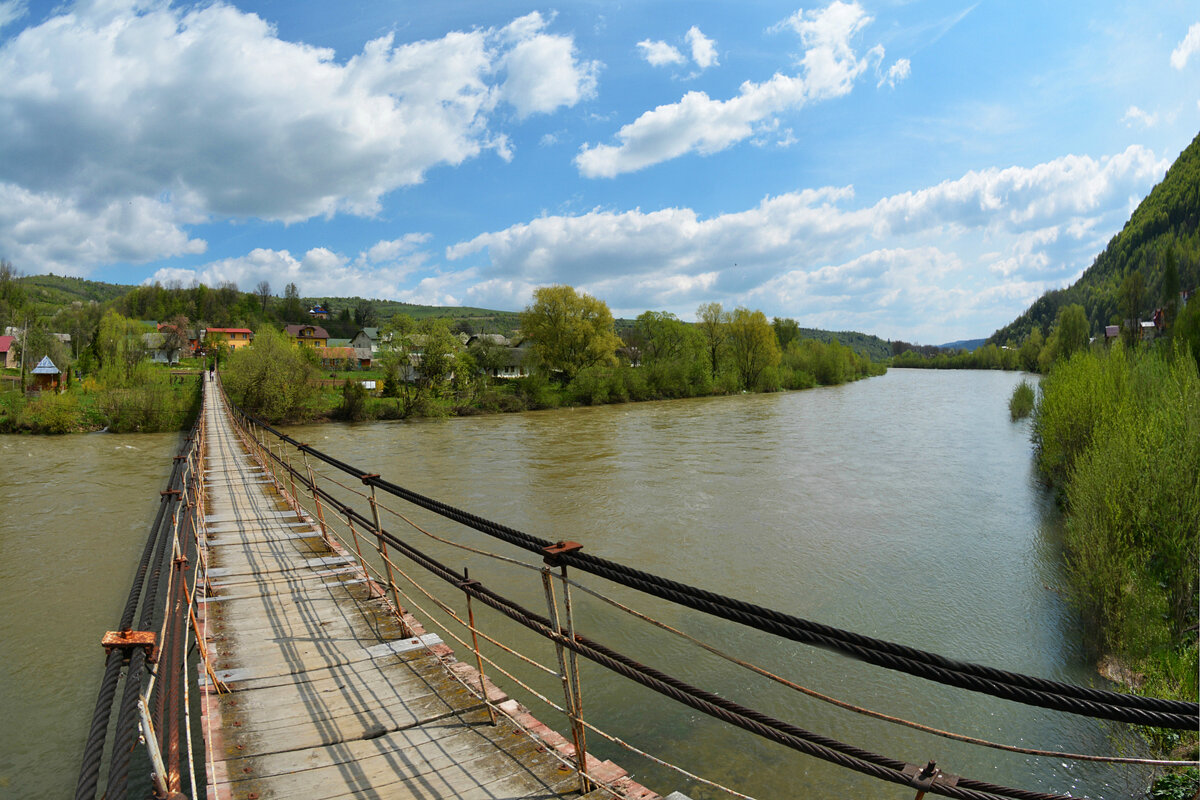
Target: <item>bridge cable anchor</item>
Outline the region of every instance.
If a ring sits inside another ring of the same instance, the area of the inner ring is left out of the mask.
[[[156,633],[151,631],[120,630],[122,631],[107,631],[100,642],[108,655],[114,650],[122,652],[126,662],[129,661],[132,651],[140,647],[145,650],[147,662],[154,663],[156,659]]]
[[[555,544],[541,548],[544,555],[544,563],[548,566],[560,566],[562,562],[561,556],[576,552],[582,550],[583,545],[577,542],[571,541],[560,541]]]

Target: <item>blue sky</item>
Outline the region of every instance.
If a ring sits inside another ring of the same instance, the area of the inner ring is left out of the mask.
[[[25,274],[51,272],[124,283],[235,283],[245,291],[266,279],[277,294],[294,281],[304,296],[355,296],[520,310],[537,286],[566,282],[605,300],[619,317],[665,309],[689,320],[702,302],[742,305],[813,326],[933,343],[989,335],[1047,289],[1069,284],[1087,266],[1200,128],[1200,8],[1192,1],[1032,3],[869,0],[803,5],[773,2],[412,3],[297,0],[198,4],[121,0],[64,3],[0,0],[0,254]]]

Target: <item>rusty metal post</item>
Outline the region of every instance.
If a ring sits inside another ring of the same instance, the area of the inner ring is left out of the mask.
[[[581,735],[581,727],[575,706],[575,696],[567,669],[564,647],[559,639],[561,628],[553,584],[553,576],[549,567],[543,567],[540,572],[546,597],[549,618],[556,636],[555,643],[560,676],[571,730],[580,781],[580,792],[586,794],[593,789],[587,775],[586,750]]]
[[[370,485],[371,493],[369,500],[372,512],[378,552],[383,562],[386,571],[388,583],[391,590],[396,614],[404,636],[411,635],[403,619],[404,610],[399,601],[398,590],[393,575],[392,565],[388,556],[388,551],[386,543],[382,535],[382,529],[376,496],[376,490],[374,484]],[[377,475],[367,475],[362,478],[365,485],[370,478],[379,476]]]
[[[308,475],[311,495],[314,502],[316,514],[322,534],[322,538],[327,546],[332,546],[325,520],[324,519],[322,506],[316,484],[316,475],[309,462],[307,452],[302,450],[304,458],[304,464]]]
[[[575,712],[579,720],[579,738],[584,749],[586,752],[586,730],[582,722],[583,718],[582,695],[578,656],[575,650],[569,649],[568,657],[571,679],[574,696]],[[567,577],[567,568],[565,564],[560,564],[560,574],[563,587],[565,612],[569,639],[572,643],[576,640],[571,595]]]
[[[468,569],[464,567],[463,573],[465,580],[462,586],[466,599],[468,622],[471,632],[473,648],[476,659],[479,676],[480,692],[489,715],[492,726],[498,725],[495,710],[488,699],[482,658],[480,653],[470,593],[466,592],[467,587],[478,582],[470,580]]]
[[[346,518],[346,521],[352,536],[356,553],[358,558],[363,575],[368,581],[371,580],[369,572],[364,558],[361,552],[361,548],[350,510],[348,506],[344,506],[342,510]]]
[[[299,499],[295,487],[295,472],[292,467],[291,460],[291,454],[289,450],[286,456],[286,467],[289,477],[291,492],[291,504],[298,515],[302,514],[299,503]],[[281,457],[284,453],[282,441],[280,444]]]

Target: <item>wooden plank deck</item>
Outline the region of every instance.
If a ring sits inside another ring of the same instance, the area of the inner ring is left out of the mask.
[[[577,777],[546,751],[572,752],[569,744],[492,685],[487,693],[541,737],[535,742],[504,718],[493,727],[484,706],[450,674],[479,674],[454,658],[452,651],[407,615],[412,635],[405,637],[392,611],[352,559],[329,548],[312,522],[292,511],[275,490],[267,473],[246,453],[228,419],[220,392],[208,391],[205,403],[207,507],[206,513],[209,592],[201,601],[199,614],[214,671],[229,692],[219,694],[202,673],[202,728],[207,748],[208,800],[287,798],[395,798],[399,800],[612,797],[614,793],[598,789],[580,796]],[[630,800],[661,800],[660,796],[632,781],[618,765],[588,757],[590,773]]]

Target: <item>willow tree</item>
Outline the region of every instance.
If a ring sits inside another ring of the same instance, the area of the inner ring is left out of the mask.
[[[730,360],[744,389],[755,390],[767,370],[778,365],[780,361],[780,351],[775,332],[762,311],[753,311],[739,306],[729,316],[727,324],[727,335]]]
[[[615,332],[613,316],[605,302],[566,285],[556,285],[535,289],[532,303],[520,314],[521,332],[530,342],[543,367],[565,384],[582,370],[590,367],[615,363],[615,352],[622,344]]]

